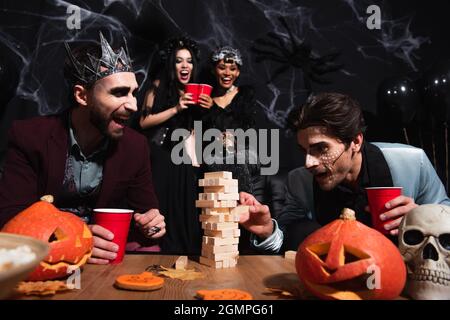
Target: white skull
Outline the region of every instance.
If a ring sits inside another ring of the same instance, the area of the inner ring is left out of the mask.
[[[417,207],[409,212],[403,219],[399,228],[399,249],[407,266],[408,272],[408,278],[406,288],[406,293],[414,299],[450,299],[450,207],[448,206],[433,204],[428,204]]]

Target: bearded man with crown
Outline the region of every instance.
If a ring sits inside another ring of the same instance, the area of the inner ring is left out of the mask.
[[[70,107],[60,115],[43,116],[14,122],[9,131],[7,155],[4,164],[4,172],[0,182],[0,228],[18,213],[37,201],[44,195],[50,194],[54,196],[54,203],[60,210],[72,212],[87,222],[94,236],[93,253],[88,263],[105,264],[117,256],[118,246],[110,240],[115,236],[108,230],[93,223],[92,212],[94,208],[125,208],[134,210],[133,220],[129,234],[127,249],[146,247],[153,251],[158,251],[158,241],[165,233],[164,216],[160,214],[152,182],[152,177],[147,140],[144,136],[127,127],[127,123],[133,113],[137,111],[136,93],[138,86],[126,45],[114,51],[100,32],[100,42],[71,49],[65,42],[67,56],[64,67],[64,75],[69,85],[68,95]]]

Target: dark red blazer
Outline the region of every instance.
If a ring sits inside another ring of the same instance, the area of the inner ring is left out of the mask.
[[[68,141],[67,114],[52,116],[39,117],[14,122],[9,132],[8,148],[4,164],[4,170],[0,185],[0,227],[16,214],[38,200],[42,195],[51,194],[57,196],[62,187],[68,150]],[[153,188],[148,145],[145,137],[129,128],[125,128],[123,136],[117,141],[109,144],[103,170],[103,178],[100,191],[96,203],[96,207],[116,207],[125,204],[130,208],[141,213],[153,208],[158,208],[158,202]]]

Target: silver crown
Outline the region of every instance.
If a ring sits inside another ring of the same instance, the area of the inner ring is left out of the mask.
[[[128,53],[128,50],[125,38],[124,39],[126,51],[122,46],[116,53],[114,51],[106,40],[101,32],[99,31],[101,51],[101,58],[99,59],[88,53],[89,63],[87,64],[80,63],[74,56],[67,42],[65,42],[65,47],[70,61],[74,68],[75,73],[74,76],[84,84],[91,84],[102,78],[115,73],[122,72],[132,72],[131,60]]]
[[[221,60],[232,60],[241,67],[243,65],[242,61],[242,57],[240,52],[239,50],[229,46],[223,46],[225,47],[221,47],[214,51],[211,58],[213,62],[217,62]]]

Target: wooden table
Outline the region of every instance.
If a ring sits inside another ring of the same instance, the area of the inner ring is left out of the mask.
[[[93,300],[111,300],[115,299],[126,300],[193,300],[197,290],[205,289],[235,288],[250,292],[256,300],[271,300],[283,298],[280,294],[271,293],[267,288],[279,288],[285,290],[299,290],[300,284],[295,269],[294,260],[287,260],[280,256],[265,255],[240,256],[236,267],[224,269],[214,269],[200,264],[190,258],[187,269],[194,268],[204,273],[205,278],[188,281],[166,278],[163,288],[155,291],[141,292],[116,289],[113,285],[116,277],[123,274],[142,273],[149,265],[161,265],[167,267],[172,267],[178,256],[158,255],[126,255],[123,262],[117,265],[86,265],[81,274],[81,289],[57,294],[53,296],[44,298],[53,300],[64,299]],[[36,297],[21,297],[18,299],[43,299]]]

